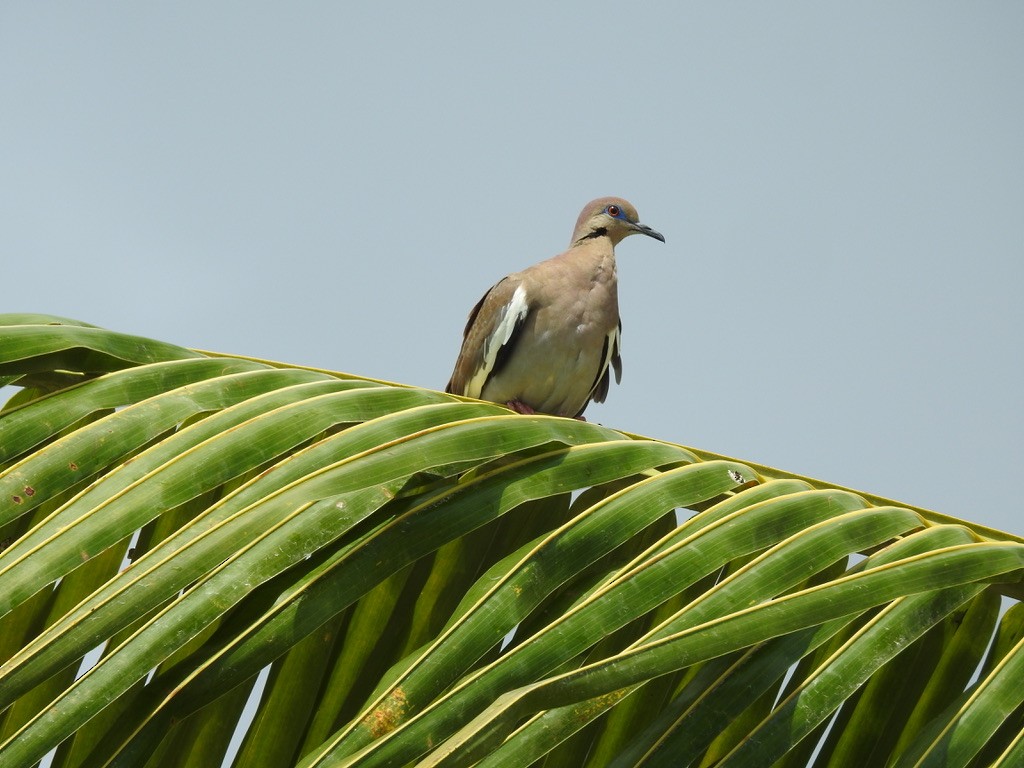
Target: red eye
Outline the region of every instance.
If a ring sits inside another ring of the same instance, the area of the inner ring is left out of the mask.
[[[613,217],[617,217],[620,213],[619,207],[615,205],[610,205],[606,210],[609,215]]]

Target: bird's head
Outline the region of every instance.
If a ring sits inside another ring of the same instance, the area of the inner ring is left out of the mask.
[[[576,245],[590,238],[607,237],[615,244],[630,235],[640,233],[665,242],[664,235],[639,222],[637,212],[634,206],[624,199],[613,197],[604,197],[592,201],[585,206],[578,219],[573,235],[572,244]]]

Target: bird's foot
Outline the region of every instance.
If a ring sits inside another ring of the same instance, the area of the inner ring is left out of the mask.
[[[506,403],[507,407],[518,413],[526,415],[532,415],[538,412],[530,406],[518,400],[513,400]]]
[[[525,415],[533,415],[541,413],[522,401],[516,400],[512,400],[505,403],[508,408],[517,413]],[[586,418],[581,414],[572,417],[575,419],[582,422],[587,422]]]

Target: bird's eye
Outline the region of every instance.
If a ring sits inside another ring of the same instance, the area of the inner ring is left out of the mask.
[[[607,214],[613,217],[618,217],[620,214],[620,208],[615,205],[609,205],[606,209]]]

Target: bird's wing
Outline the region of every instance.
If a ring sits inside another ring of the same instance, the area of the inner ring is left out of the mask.
[[[498,283],[483,296],[470,313],[464,333],[463,344],[451,378],[445,392],[479,398],[488,379],[500,370],[508,358],[518,338],[518,334],[530,310],[525,288],[522,281],[511,275]]]
[[[622,370],[620,353],[621,339],[621,320],[614,329],[608,333],[603,346],[600,365],[596,374],[592,391],[588,403],[591,399],[596,402],[603,403],[607,396],[610,384],[610,374],[613,369],[616,383],[620,383]]]

